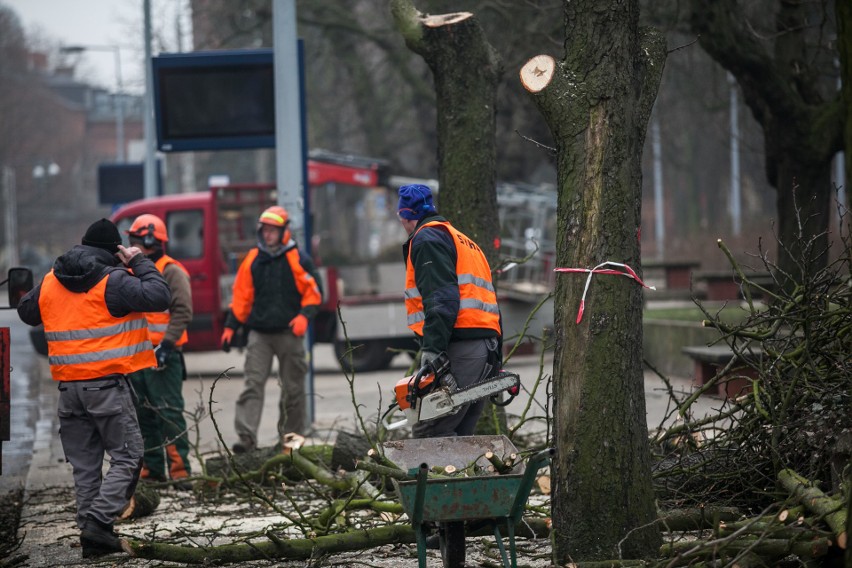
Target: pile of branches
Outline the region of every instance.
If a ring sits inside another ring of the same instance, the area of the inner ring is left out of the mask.
[[[730,362],[693,394],[678,403],[679,423],[653,436],[652,446],[658,454],[653,477],[662,507],[707,506],[732,508],[744,516],[737,524],[713,523],[716,537],[752,533],[743,546],[753,547],[755,538],[767,543],[783,533],[786,545],[763,558],[796,554],[802,557],[820,556],[832,548],[846,549],[847,520],[852,499],[852,291],[852,250],[849,235],[844,235],[840,257],[813,271],[814,259],[828,253],[806,245],[796,274],[785,273],[760,254],[763,267],[771,276],[771,283],[757,280],[738,263],[721,239],[718,244],[731,263],[733,277],[741,287],[743,318],[736,323],[696,301],[706,317],[702,324],[720,332],[715,344],[727,345],[733,353]],[[733,381],[747,386],[738,397],[721,400],[717,414],[694,419],[690,408],[700,395],[718,390],[721,383]],[[682,550],[719,551],[718,541],[712,546],[681,543]],[[821,508],[803,511],[802,505],[822,504]],[[802,549],[794,553],[790,547],[799,543]]]

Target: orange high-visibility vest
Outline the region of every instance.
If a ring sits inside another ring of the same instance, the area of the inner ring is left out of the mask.
[[[451,234],[457,253],[456,271],[460,297],[460,305],[454,328],[479,328],[492,329],[501,334],[499,310],[488,263],[480,248],[473,241],[446,222],[432,221],[422,225],[417,231],[429,226],[442,226]],[[422,337],[425,318],[422,296],[416,286],[415,273],[411,258],[411,246],[409,250],[406,266],[406,280],[405,301],[408,327],[418,335]]]
[[[259,254],[259,248],[254,248],[249,251],[239,267],[232,289],[232,301],[230,307],[237,320],[242,323],[246,323],[250,315],[254,302],[255,289],[251,271],[252,264]],[[304,307],[322,304],[322,297],[317,284],[313,277],[301,264],[299,249],[294,246],[284,253],[294,278],[297,290],[301,297],[300,305]]]
[[[163,338],[170,322],[170,311],[167,309],[161,312],[154,312],[146,313],[150,337],[153,345],[159,345]],[[173,264],[188,274],[185,268],[176,260],[164,254],[155,263],[156,268],[162,273],[169,264]],[[185,344],[188,340],[188,335],[185,329],[182,334],[175,343],[176,347]]]
[[[59,381],[87,380],[113,374],[128,374],[144,368],[156,367],[157,363],[149,337],[146,318],[143,313],[133,313],[119,319],[110,315],[104,299],[108,275],[85,293],[75,293],[68,290],[59,282],[52,270],[44,278],[41,287],[39,306],[48,345],[48,359],[53,379]]]

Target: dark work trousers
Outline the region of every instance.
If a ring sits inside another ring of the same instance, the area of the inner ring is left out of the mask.
[[[257,433],[264,404],[265,385],[271,370],[273,357],[277,357],[279,368],[279,384],[280,388],[278,430],[279,438],[287,433],[305,434],[308,427],[307,420],[307,403],[305,389],[305,379],[308,367],[304,342],[304,337],[297,337],[289,330],[276,333],[263,333],[253,330],[249,334],[244,369],[245,378],[244,389],[236,402],[235,427],[237,435],[242,439],[249,439],[257,445]]]
[[[464,388],[486,378],[495,372],[489,364],[489,355],[498,349],[498,342],[496,338],[456,341],[450,343],[447,352],[451,370],[459,388]],[[477,422],[487,401],[483,399],[463,406],[457,413],[430,421],[416,423],[412,428],[413,438],[449,437],[454,436],[468,436],[474,434]]]
[[[129,384],[124,376],[114,375],[110,377],[83,381],[67,381],[59,383],[58,413],[60,428],[60,437],[66,458],[72,467],[75,486],[77,509],[77,523],[81,530],[87,516],[110,526],[126,506],[135,489],[141,467],[143,445]],[[103,463],[105,454],[110,457],[108,470],[103,475]]]
[[[136,410],[144,443],[144,450],[142,478],[151,480],[180,479],[190,476],[188,433],[184,412],[184,400],[182,392],[184,374],[184,365],[181,353],[175,351],[170,354],[164,370],[143,369],[128,376],[136,393]]]

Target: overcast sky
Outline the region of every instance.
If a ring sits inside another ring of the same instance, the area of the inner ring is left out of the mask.
[[[28,36],[40,42],[57,45],[120,46],[120,68],[124,90],[140,92],[144,82],[141,62],[144,51],[143,0],[0,0],[4,4],[12,8],[18,15]],[[114,50],[91,50],[78,57],[78,77],[112,90],[116,85],[116,71]],[[176,26],[174,22],[177,6],[186,4],[183,0],[152,0],[152,25],[155,30],[164,30],[157,35],[173,42],[168,50],[176,50],[174,39]]]

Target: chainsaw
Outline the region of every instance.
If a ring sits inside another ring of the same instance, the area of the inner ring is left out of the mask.
[[[396,399],[385,414],[382,420],[386,429],[392,430],[405,426],[412,426],[419,422],[429,421],[457,413],[463,405],[490,397],[495,404],[505,407],[520,391],[520,380],[518,374],[502,371],[483,380],[463,388],[459,388],[450,369],[450,361],[445,353],[440,353],[438,357],[420,369],[416,374],[399,380],[394,389]],[[406,418],[394,422],[389,422],[392,413],[397,409],[401,410]],[[498,395],[505,391],[509,396],[508,400],[500,401]]]

